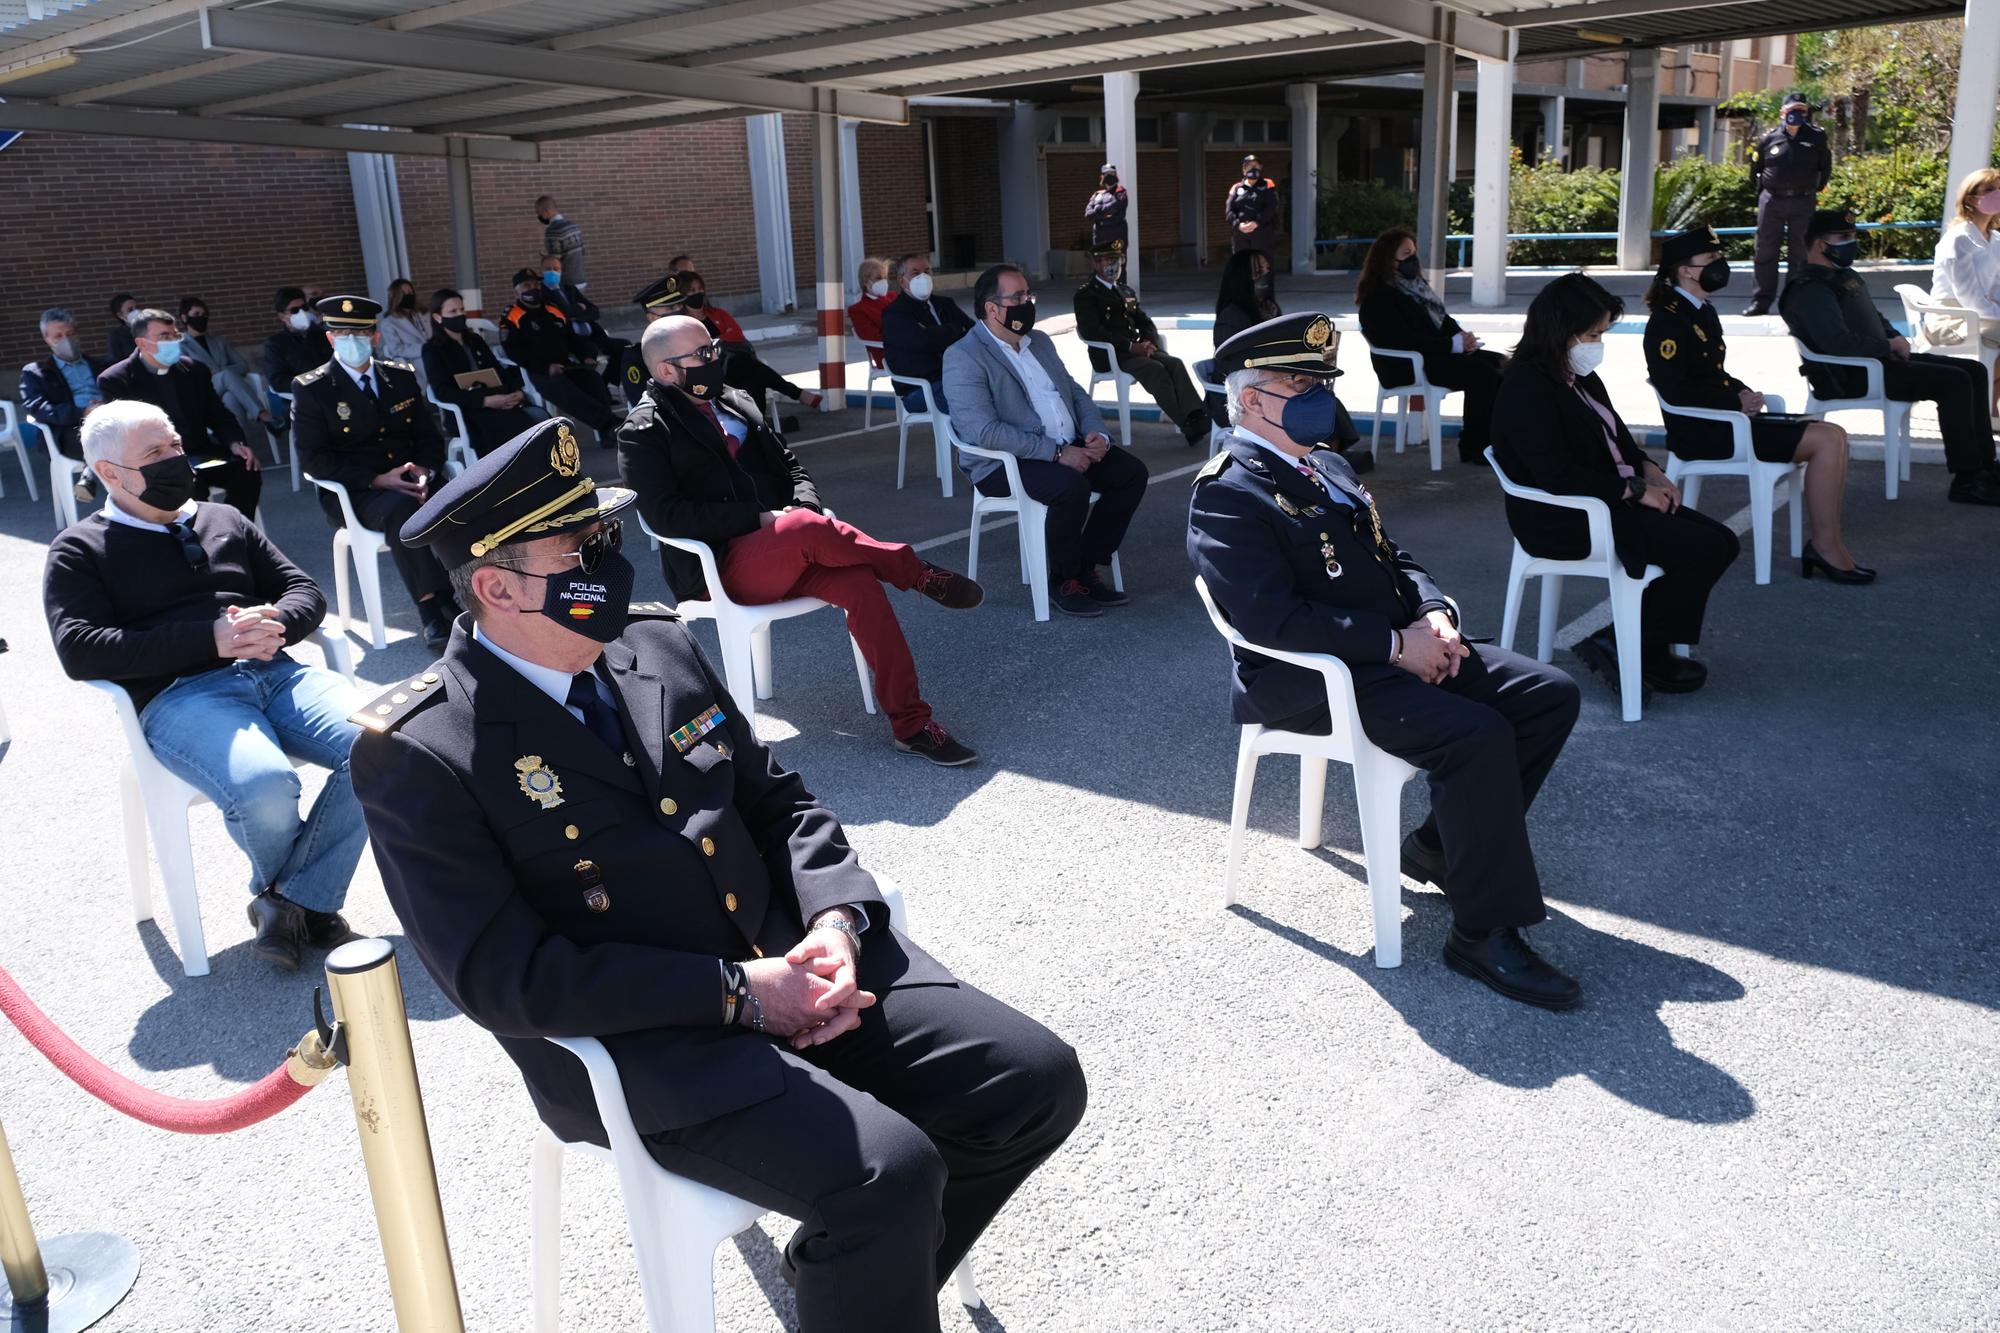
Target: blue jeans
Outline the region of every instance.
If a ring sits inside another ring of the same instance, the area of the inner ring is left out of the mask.
[[[231,837],[250,857],[252,894],[274,887],[288,900],[315,911],[332,912],[341,906],[367,837],[361,809],[351,789],[348,755],[359,728],[346,719],[358,702],[346,681],[335,672],[301,665],[282,653],[268,663],[245,660],[175,682],[147,704],[139,719],[148,743],[163,766],[213,801],[223,814]],[[298,815],[302,784],[290,760],[294,757],[331,770],[319,796],[303,822]]]
[[[901,396],[907,412],[922,413],[928,409],[921,391],[914,389],[905,389]],[[949,409],[941,380],[929,382],[932,398],[939,411],[949,414]]]

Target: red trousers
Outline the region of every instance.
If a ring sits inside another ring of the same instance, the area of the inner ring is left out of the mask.
[[[916,584],[924,564],[907,543],[884,543],[846,523],[809,510],[799,509],[779,515],[773,525],[731,540],[721,565],[723,588],[734,601],[755,606],[808,595],[844,609],[850,631],[873,672],[876,695],[897,739],[908,739],[932,719],[930,706],[919,696],[917,672],[911,652],[881,583],[907,590]]]

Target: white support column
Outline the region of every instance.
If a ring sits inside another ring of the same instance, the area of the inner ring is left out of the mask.
[[[1180,232],[1186,259],[1198,267],[1206,264],[1209,251],[1207,229],[1206,141],[1213,124],[1213,114],[1202,112],[1179,112],[1176,117],[1178,175],[1180,191]]]
[[[1136,97],[1138,89],[1137,72],[1116,72],[1103,75],[1105,160],[1117,166],[1128,199],[1127,216],[1128,236],[1124,281],[1137,292],[1141,287],[1140,245],[1142,198],[1136,128]]]
[[[1456,52],[1449,44],[1435,43],[1424,47],[1423,87],[1418,149],[1418,202],[1416,236],[1418,256],[1432,286],[1442,294],[1448,261],[1446,252],[1448,185],[1446,174],[1449,153],[1451,89]]]
[[[1450,96],[1450,107],[1448,116],[1449,132],[1446,175],[1447,188],[1458,180],[1461,112],[1461,96],[1455,86]]]
[[[1318,108],[1318,85],[1313,82],[1287,85],[1286,93],[1290,116],[1291,163],[1290,222],[1292,263],[1291,270],[1294,274],[1312,273],[1316,266],[1319,113]]]
[[[850,304],[860,299],[857,271],[861,262],[867,255],[864,239],[862,205],[859,182],[857,132],[859,121],[842,117],[838,123],[840,182],[840,253],[838,265]]]
[[[1039,122],[1033,103],[1018,100],[1001,124],[997,188],[1000,208],[1004,256],[1011,262],[1021,265],[1033,279],[1048,276],[1047,244],[1045,240],[1046,208],[1041,184]]]
[[[813,134],[812,171],[816,283],[815,294],[819,348],[819,383],[827,412],[845,408],[846,354],[844,344],[846,302],[843,283],[842,240],[846,196],[843,187],[846,162],[843,139],[851,144],[852,134],[843,135],[838,117],[816,114],[812,119]],[[830,206],[835,199],[843,202],[840,208]]]
[[[797,285],[792,235],[789,187],[781,113],[750,116],[744,120],[749,164],[760,293],[760,309],[767,314],[783,314],[795,308]]]
[[[1645,272],[1653,268],[1651,239],[1655,178],[1659,149],[1659,50],[1646,48],[1629,51],[1627,94],[1622,160],[1617,255],[1620,268]]]
[[[1537,156],[1537,164],[1549,161],[1562,162],[1564,150],[1564,125],[1566,114],[1566,96],[1559,96],[1540,98],[1540,108],[1542,123],[1540,134],[1542,147]]]
[[[1512,127],[1516,63],[1512,59],[1502,62],[1478,62],[1475,140],[1475,201],[1472,302],[1475,306],[1496,307],[1505,304]],[[1516,38],[1510,30],[1507,43],[1512,47]]]
[[[389,282],[411,274],[399,194],[394,156],[375,153],[347,153],[347,158],[368,293],[386,292]]]
[[[470,158],[466,139],[454,137],[448,140],[447,173],[449,206],[452,230],[454,286],[461,292],[468,315],[483,314],[483,296],[480,285]]]
[[[1945,199],[1945,221],[1955,215],[1954,201],[1958,183],[1974,170],[1991,164],[1996,105],[2000,100],[2000,8],[1990,0],[1967,0]]]

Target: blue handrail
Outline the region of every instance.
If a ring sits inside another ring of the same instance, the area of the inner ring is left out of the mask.
[[[1616,241],[1620,233],[1613,231],[1509,233],[1506,238],[1509,242]],[[1907,221],[1857,223],[1855,229],[1859,231],[1913,229],[1940,230],[1939,222]],[[1468,233],[1451,233],[1444,239],[1458,248],[1455,267],[1465,267],[1469,263],[1468,248],[1474,237]],[[1315,240],[1315,250],[1322,250],[1351,245],[1371,245],[1375,237],[1346,237]],[[1755,236],[1755,226],[1714,227],[1717,237]],[[1679,234],[1668,230],[1654,230],[1649,234],[1656,240]]]

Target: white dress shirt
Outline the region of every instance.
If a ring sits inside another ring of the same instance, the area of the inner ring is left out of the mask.
[[[484,634],[475,620],[473,627],[473,638],[497,658],[512,668],[539,691],[545,694],[580,723],[585,722],[581,710],[568,704],[568,699],[572,678],[570,673],[526,660],[504,649]],[[615,707],[614,696],[599,678],[597,685],[604,702]]]
[[[982,322],[979,329],[1000,352],[1023,384],[1041,422],[1045,436],[1059,446],[1077,442],[1080,438],[1074,416],[1066,400],[1031,350],[1029,337],[1023,336],[1018,349],[1010,346],[993,332],[990,325]]]
[[[121,508],[108,497],[102,512],[108,521],[157,532],[165,533],[171,531],[168,527],[138,517]],[[192,520],[197,507],[197,501],[190,499],[183,504],[177,512],[176,521],[185,523]]]

